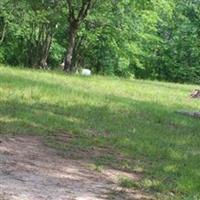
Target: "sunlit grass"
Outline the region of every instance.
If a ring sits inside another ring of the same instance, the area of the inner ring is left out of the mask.
[[[143,173],[143,178],[139,184],[144,189],[151,192],[158,192],[172,199],[192,199],[199,198],[200,188],[200,120],[177,114],[176,110],[200,110],[200,101],[190,99],[189,95],[193,89],[198,88],[198,86],[158,82],[120,79],[115,77],[106,77],[96,76],[90,77],[70,76],[63,73],[55,72],[51,72],[4,67],[0,67],[0,134],[28,134],[41,135],[47,139],[47,143],[53,147],[60,149],[64,152],[69,152],[90,151],[94,149],[106,149],[107,155],[94,156],[93,159],[99,166],[107,165],[141,173]],[[62,142],[55,139],[58,134],[71,135],[70,142]],[[125,159],[118,160],[118,154]],[[173,194],[173,198],[169,195]]]

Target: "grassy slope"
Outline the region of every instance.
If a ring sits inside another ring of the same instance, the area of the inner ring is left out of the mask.
[[[137,186],[152,192],[158,192],[169,196],[173,194],[172,199],[178,198],[183,199],[197,199],[200,191],[200,123],[199,119],[194,119],[176,114],[175,111],[180,109],[193,110],[200,109],[200,102],[197,100],[192,100],[187,96],[196,86],[146,81],[128,80],[120,80],[116,78],[94,77],[87,78],[50,72],[17,69],[13,69],[6,67],[0,67],[0,134],[36,134],[43,135],[52,146],[62,149],[68,152],[84,151],[88,152],[95,149],[108,148],[107,154],[93,157],[98,165],[111,164],[128,170],[137,171],[143,171],[144,177]],[[70,143],[61,143],[55,140],[55,135],[66,133],[71,135]],[[128,159],[119,159],[122,161],[117,161],[118,155]]]

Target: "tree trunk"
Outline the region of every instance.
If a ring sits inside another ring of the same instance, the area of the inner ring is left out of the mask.
[[[47,61],[49,54],[50,48],[52,43],[53,33],[53,28],[47,24],[42,24],[44,25],[37,27],[39,28],[39,32],[40,33],[36,34],[33,29],[33,33],[30,39],[29,45],[28,48],[28,63],[29,65],[34,67],[37,68],[41,67],[42,68],[47,68]]]
[[[64,71],[71,71],[69,72],[73,71],[73,62],[72,64],[73,58],[73,53],[75,48],[76,38],[76,34],[78,29],[78,25],[74,22],[70,24],[69,31],[68,46],[67,54],[66,55],[64,65],[65,63],[64,67]]]
[[[82,3],[80,4],[80,8],[77,13],[77,16],[75,16],[75,12],[73,4],[73,0],[67,0],[68,9],[69,13],[68,19],[69,25],[68,46],[67,52],[64,63],[64,70],[67,71],[73,71],[74,66],[73,63],[73,55],[75,47],[76,40],[76,36],[80,25],[86,17],[90,8],[92,7],[92,0],[82,0]]]
[[[40,66],[43,68],[47,68],[48,64],[47,66],[47,61],[49,54],[50,49],[52,41],[53,34],[51,33],[47,33],[46,38],[46,39],[43,44],[42,55],[41,54]]]
[[[1,33],[0,42],[0,46],[3,42],[6,34],[6,24],[5,26],[4,24],[3,29]]]

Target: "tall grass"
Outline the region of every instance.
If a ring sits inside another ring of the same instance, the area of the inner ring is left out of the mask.
[[[0,134],[31,134],[43,136],[49,145],[65,152],[87,152],[104,149],[104,154],[95,154],[92,158],[98,165],[110,165],[123,169],[143,174],[143,178],[138,185],[143,189],[152,192],[160,193],[168,198],[175,199],[200,199],[200,120],[177,114],[176,110],[200,110],[200,101],[190,99],[189,95],[193,89],[199,87],[194,85],[186,85],[158,82],[134,80],[127,80],[111,77],[106,77],[96,76],[90,77],[70,76],[62,73],[20,69],[16,68],[0,67]],[[55,139],[62,134],[70,137],[68,142]]]

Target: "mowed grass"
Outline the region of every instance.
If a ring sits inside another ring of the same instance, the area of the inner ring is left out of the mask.
[[[190,99],[189,95],[193,89],[198,88],[198,86],[192,85],[185,85],[150,81],[126,80],[117,78],[96,76],[90,77],[71,76],[63,73],[5,67],[0,67],[0,134],[27,134],[43,136],[46,140],[47,144],[58,149],[67,154],[75,155],[76,154],[83,158],[92,152],[91,159],[99,166],[109,165],[115,167],[125,170],[142,174],[141,182],[130,184],[134,187],[148,191],[153,194],[159,199],[179,199],[196,200],[200,199],[200,120],[185,116],[176,113],[177,110],[200,110],[200,101]]]

